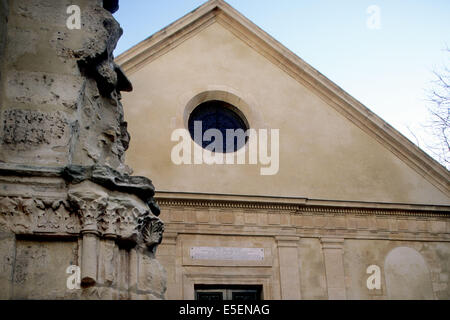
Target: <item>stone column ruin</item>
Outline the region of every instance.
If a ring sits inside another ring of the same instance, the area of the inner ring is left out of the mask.
[[[112,15],[118,8],[118,0],[0,0],[0,299],[163,299],[166,288],[166,273],[155,257],[156,248],[162,239],[164,225],[159,217],[160,209],[153,199],[154,188],[149,178],[132,176],[132,170],[124,164],[124,158],[130,139],[125,121],[120,91],[132,91],[132,85],[113,59],[113,51],[122,33],[120,26]],[[69,28],[67,22],[75,12],[67,9],[74,5],[80,9],[80,28]]]

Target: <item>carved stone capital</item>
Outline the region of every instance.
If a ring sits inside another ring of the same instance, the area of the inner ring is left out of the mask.
[[[116,202],[109,200],[107,204],[106,209],[99,219],[101,231],[105,237],[110,238],[116,238],[119,232],[118,228],[120,219],[120,212],[124,210],[125,208]]]
[[[92,182],[86,181],[70,188],[68,194],[68,198],[70,202],[78,211],[81,222],[81,233],[100,233],[99,222],[100,218],[105,212],[108,202],[108,194]]]
[[[141,244],[153,251],[161,241],[164,229],[164,225],[162,221],[152,213],[147,203],[146,203],[136,196],[120,192],[116,192],[108,190],[91,181],[84,181],[69,188],[68,197],[69,201],[77,211],[81,222],[81,233],[95,233],[101,236],[109,238],[115,238],[137,244]]]

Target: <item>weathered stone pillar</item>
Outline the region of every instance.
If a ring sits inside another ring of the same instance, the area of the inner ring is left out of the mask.
[[[299,237],[293,237],[279,236],[276,237],[278,249],[281,293],[281,299],[286,300],[297,300],[301,299],[300,286],[300,269],[298,253],[298,247]]]
[[[70,2],[32,0],[12,1],[0,0],[0,185],[0,257],[11,260],[11,267],[0,271],[0,298],[76,298],[99,299],[132,298],[139,290],[141,299],[162,299],[165,291],[165,274],[155,256],[155,251],[162,238],[164,226],[159,217],[159,208],[153,198],[155,190],[149,178],[131,176],[132,170],[125,165],[124,158],[130,139],[121,102],[121,91],[132,91],[132,85],[114,60],[113,52],[123,30],[111,14],[118,9],[118,0],[74,0]],[[78,270],[81,275],[80,289],[66,287],[67,277],[66,270]],[[22,240],[25,234],[29,240]]]
[[[323,253],[324,257],[326,276],[328,296],[329,300],[342,300],[346,299],[345,276],[344,272],[343,253],[343,249],[344,239],[328,238],[321,238],[322,248]]]
[[[87,286],[94,285],[97,281],[98,259],[98,237],[100,233],[98,229],[98,224],[97,222],[100,216],[104,214],[105,209],[107,205],[107,201],[108,197],[107,193],[99,190],[96,185],[90,182],[83,182],[70,189],[69,198],[78,210],[81,220],[82,249],[81,260],[81,285]]]
[[[81,285],[87,286],[94,285],[97,281],[97,259],[98,253],[97,249],[98,245],[98,240],[96,235],[91,233],[83,233],[82,250],[81,276]]]
[[[176,298],[181,299],[182,286],[180,281],[177,280],[177,269],[180,268],[179,263],[177,263],[177,255],[176,248],[178,233],[174,232],[167,232],[167,230],[164,234],[164,240],[160,248],[158,248],[158,260],[166,266],[167,278],[168,283],[167,292],[167,296]]]

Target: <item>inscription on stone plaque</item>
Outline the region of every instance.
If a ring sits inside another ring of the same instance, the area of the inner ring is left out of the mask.
[[[264,248],[249,248],[227,247],[190,247],[190,257],[195,260],[230,260],[253,261],[260,261],[264,260]]]

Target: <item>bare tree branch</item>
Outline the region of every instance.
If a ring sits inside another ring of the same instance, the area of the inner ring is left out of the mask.
[[[441,164],[450,169],[450,69],[448,66],[444,66],[440,71],[432,71],[435,78],[432,82],[432,88],[428,92],[428,99],[429,105],[428,107],[430,118],[425,126],[428,131],[435,139],[433,143],[426,143],[427,148]],[[446,48],[446,52],[450,55],[450,48]]]

